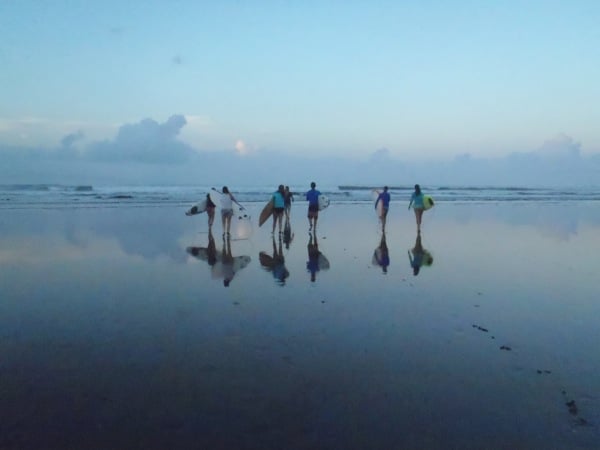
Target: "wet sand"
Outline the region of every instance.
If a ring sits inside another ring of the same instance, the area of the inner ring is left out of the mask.
[[[404,203],[392,203],[384,244],[371,204],[333,204],[321,214],[315,240],[309,237],[304,204],[293,205],[291,233],[273,243],[270,223],[256,227],[250,240],[232,240],[225,254],[218,219],[213,234],[217,262],[209,266],[206,216],[184,217],[184,207],[17,210],[0,210],[0,355],[0,448],[288,448],[596,448],[600,438],[600,336],[597,280],[600,220],[600,204],[573,203],[440,204],[425,214],[419,248],[414,217]],[[415,249],[423,264],[415,277],[410,261]],[[229,266],[232,257],[250,256],[250,263]],[[248,209],[256,219],[263,205],[249,204]],[[387,250],[389,261],[385,272],[379,263]]]

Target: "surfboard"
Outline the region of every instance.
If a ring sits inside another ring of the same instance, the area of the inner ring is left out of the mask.
[[[274,206],[274,200],[272,197],[267,204],[265,206],[261,212],[259,218],[259,227],[263,225],[269,218],[272,215]]]
[[[318,207],[319,211],[320,211],[328,207],[330,203],[330,201],[328,197],[322,194],[318,196],[319,203]]]
[[[434,201],[432,197],[428,195],[424,195],[423,197],[424,209],[426,210],[431,209],[434,205]]]
[[[200,202],[194,205],[184,213],[188,216],[190,216],[202,213],[206,211],[207,204],[207,200],[205,199]]]
[[[377,204],[376,211],[377,217],[381,219],[383,216],[383,201],[381,201]],[[377,202],[377,198],[379,197],[380,191],[376,190],[372,190],[372,197],[374,202]]]

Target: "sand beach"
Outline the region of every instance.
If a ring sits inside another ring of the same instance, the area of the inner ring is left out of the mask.
[[[22,209],[0,210],[0,449],[183,448],[228,449],[555,448],[597,448],[600,437],[600,376],[598,273],[600,203],[580,202],[441,203],[425,214],[419,245],[429,255],[415,276],[411,262],[418,238],[413,214],[404,202],[392,202],[384,241],[371,204],[334,203],[321,213],[315,239],[309,235],[304,202],[294,204],[287,236],[272,236],[270,222],[259,228],[256,219],[250,239],[224,241],[218,219],[209,237],[205,214],[189,218],[180,206]],[[263,203],[248,203],[248,212],[257,219]],[[209,243],[215,251],[214,265],[208,262]],[[382,268],[382,251],[388,255]]]

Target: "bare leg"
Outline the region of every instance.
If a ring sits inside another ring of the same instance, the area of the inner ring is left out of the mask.
[[[419,231],[420,229],[422,219],[423,209],[419,208],[415,209],[414,208],[416,218],[417,228]]]

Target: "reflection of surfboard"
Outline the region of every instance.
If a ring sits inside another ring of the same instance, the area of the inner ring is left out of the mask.
[[[270,200],[265,206],[261,212],[259,218],[259,227],[263,225],[269,218],[272,215],[274,206],[274,200],[272,197]]]
[[[381,248],[377,248],[374,252],[372,259],[372,265],[377,266],[379,266],[382,257],[382,253]]]
[[[328,197],[324,195],[320,194],[318,198],[319,203],[318,208],[320,210],[322,210],[328,207],[330,203],[330,201]]]
[[[322,270],[327,270],[330,268],[330,264],[328,259],[321,253],[319,253],[318,259],[319,269]]]
[[[187,247],[186,251],[192,256],[199,259],[203,261],[207,261],[208,259],[208,248],[204,247]],[[215,254],[217,255],[217,260],[219,257],[219,251]]]
[[[428,195],[424,195],[423,197],[424,209],[426,210],[430,209],[434,206],[434,202],[432,197]]]
[[[188,210],[184,213],[188,216],[190,216],[202,213],[206,211],[207,202],[206,199],[205,199],[200,202],[194,205]]]
[[[381,219],[383,216],[383,201],[379,201],[377,204],[376,211],[377,217]],[[372,193],[372,197],[374,202],[377,202],[380,192],[377,190],[373,190]]]
[[[430,252],[424,249],[423,252],[422,264],[425,266],[431,266],[433,262],[433,257]]]
[[[224,263],[220,256],[217,263],[212,267],[211,272],[213,278],[219,278],[228,273],[231,272],[235,273],[244,268],[250,263],[251,259],[249,256],[237,256],[233,258],[232,263],[231,261]]]
[[[263,251],[259,253],[259,259],[261,266],[265,267],[266,268],[270,268],[274,266],[274,260],[272,256]]]

